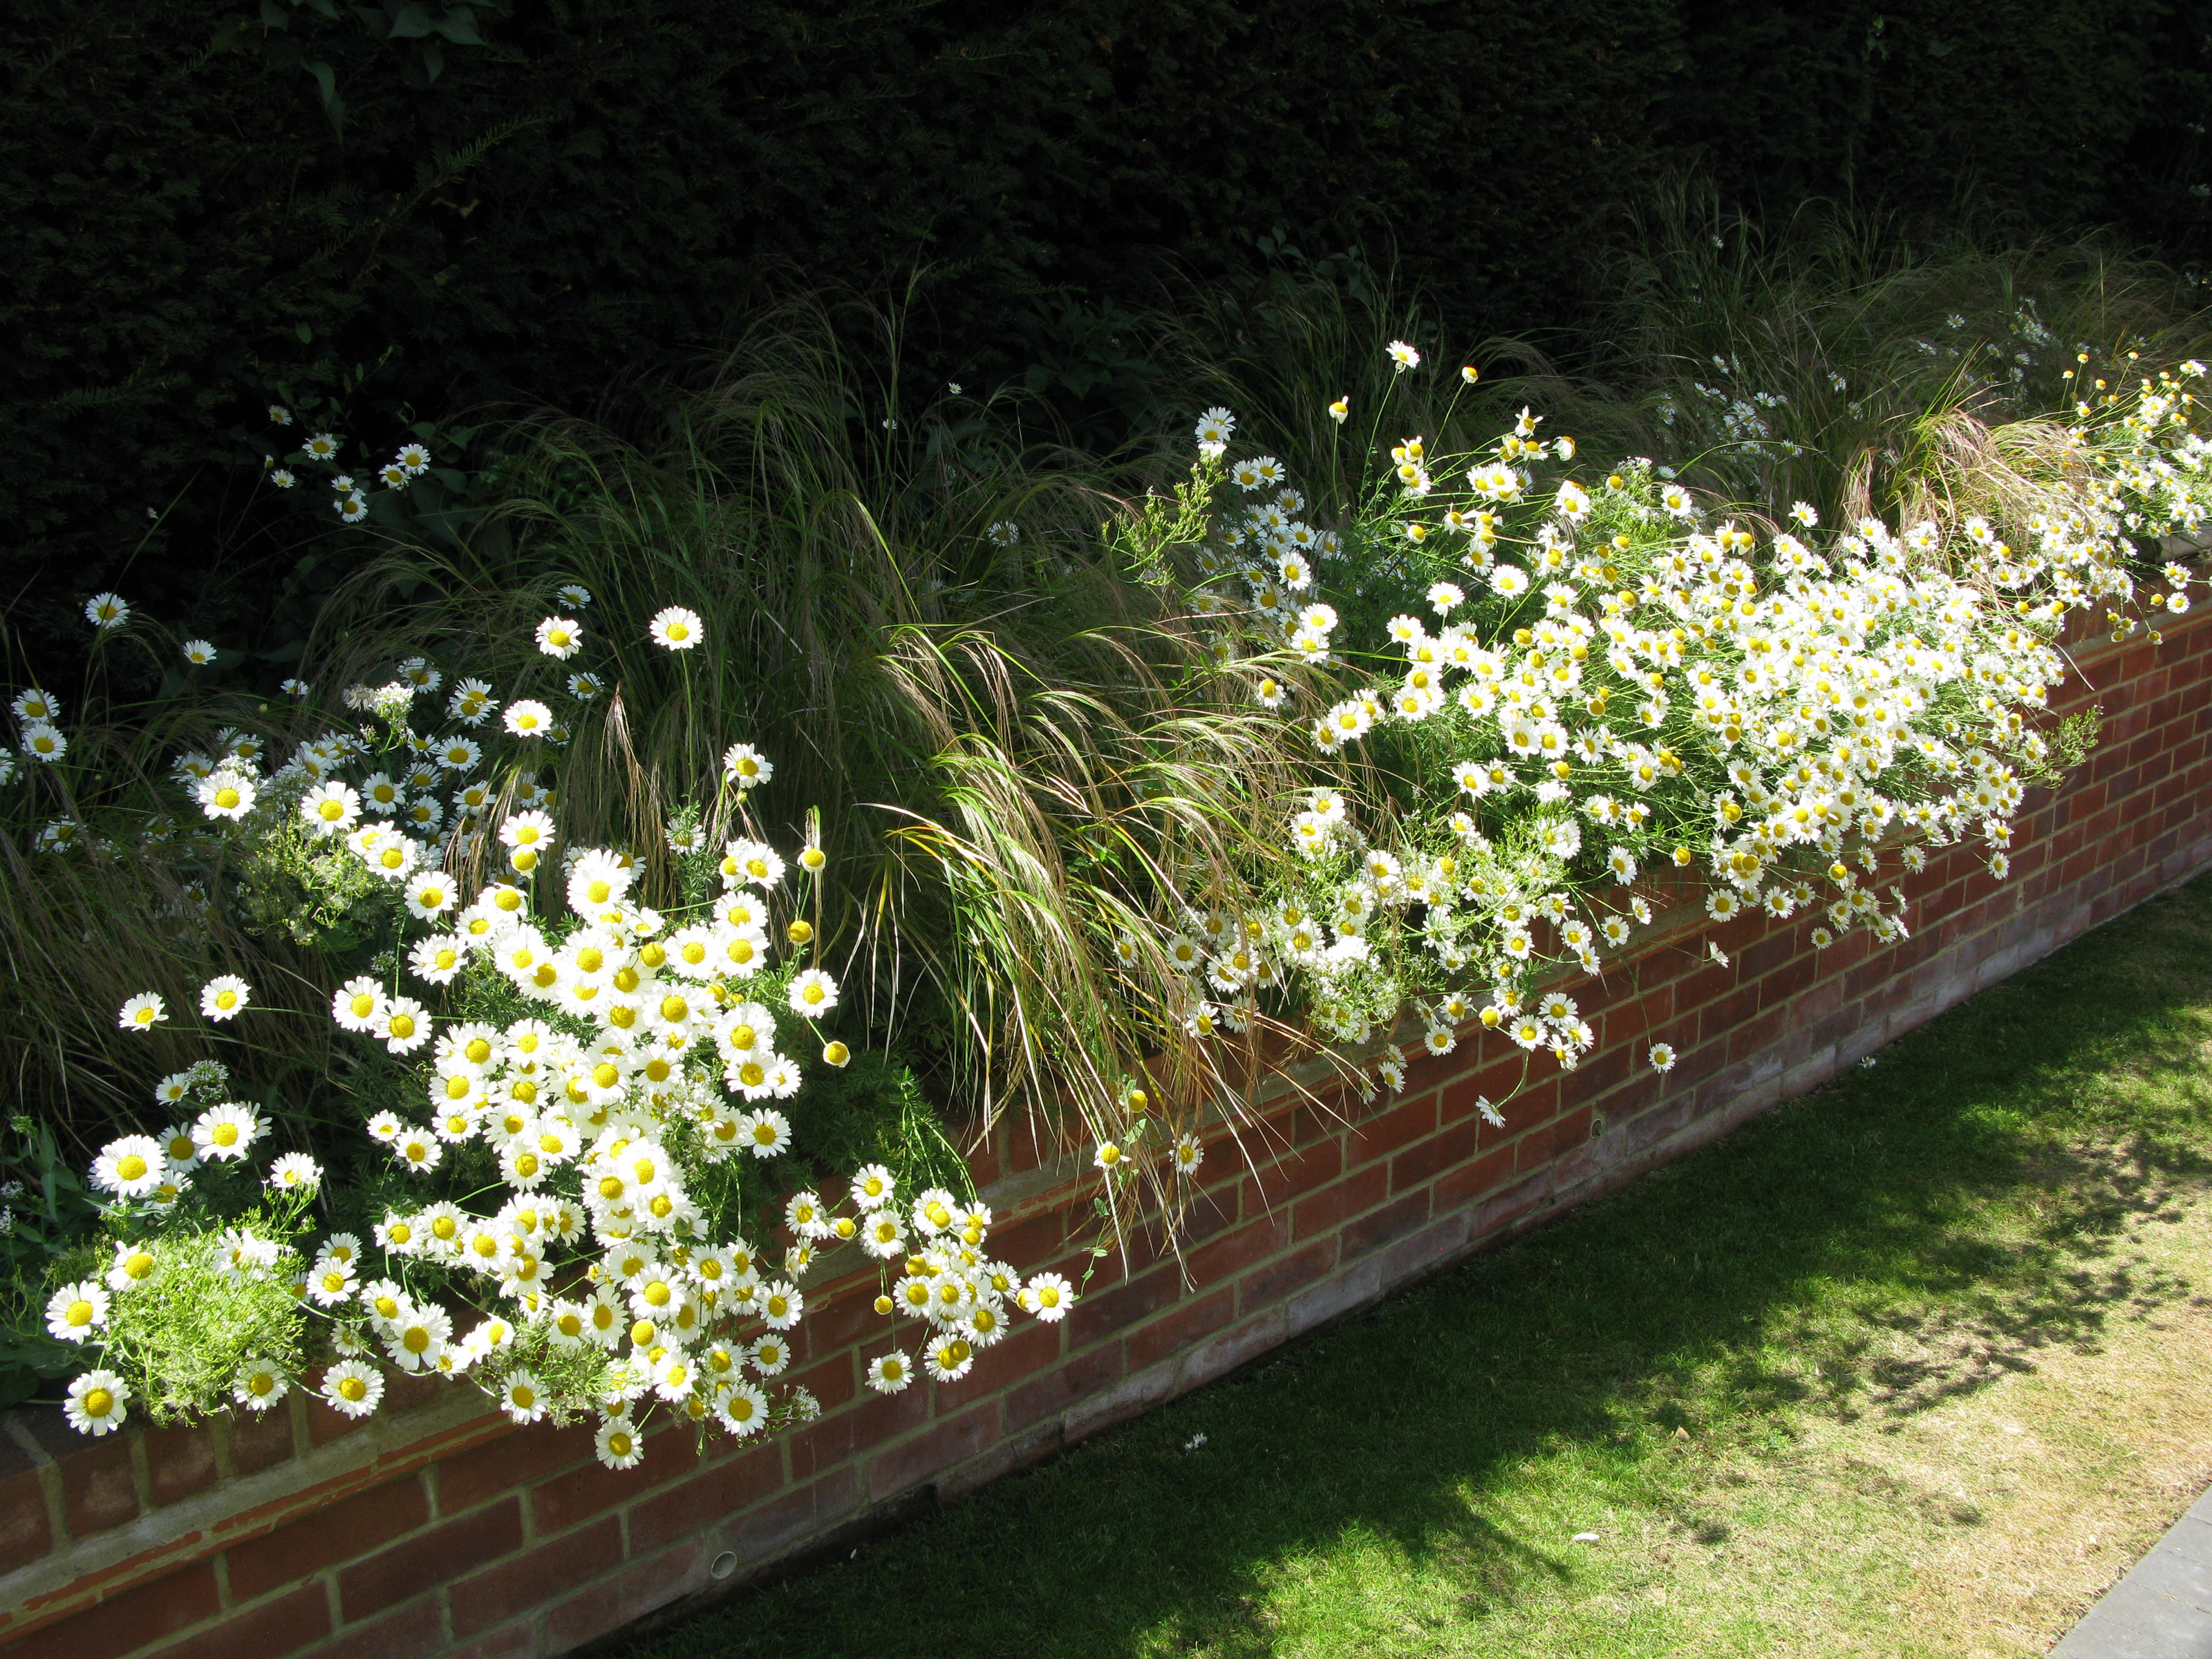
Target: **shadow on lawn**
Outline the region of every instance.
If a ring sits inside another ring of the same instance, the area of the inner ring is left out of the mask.
[[[2154,902],[1902,1040],[1864,1068],[1595,1205],[857,1553],[858,1558],[715,1610],[634,1649],[648,1656],[920,1652],[939,1631],[963,1653],[991,1656],[1190,1652],[1252,1659],[1279,1650],[1267,1601],[1311,1552],[1351,1547],[1419,1559],[1458,1586],[1462,1617],[1475,1617],[1580,1575],[1568,1507],[1540,1538],[1516,1534],[1497,1517],[1509,1488],[1518,1516],[1586,1500],[1593,1472],[1621,1499],[1674,1511],[1684,1538],[1715,1543],[1726,1529],[1682,1508],[1680,1457],[1789,1442],[1806,1415],[1904,1418],[2036,1364],[2040,1351],[2095,1346],[2111,1325],[2192,1299],[2191,1285],[2131,1255],[2130,1229],[2179,1217],[2175,1202],[2212,1173],[2212,1090],[2203,1061],[2212,1031],[2212,878]],[[1422,1620],[1406,1613],[1393,1650],[1421,1650]]]

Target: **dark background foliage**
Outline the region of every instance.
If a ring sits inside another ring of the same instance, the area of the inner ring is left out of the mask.
[[[1966,200],[2032,233],[2101,226],[2181,262],[2203,256],[2212,0],[1911,0],[1892,6],[1793,0],[1559,0],[1540,8],[1452,0],[509,0],[483,7],[269,0],[231,15],[202,0],[18,0],[0,22],[0,198],[10,251],[0,270],[0,596],[22,647],[82,634],[72,616],[85,593],[108,585],[229,645],[264,632],[299,544],[255,482],[273,387],[381,449],[410,421],[514,398],[586,410],[617,385],[712,343],[750,308],[793,285],[898,290],[919,273],[904,354],[917,373],[982,384],[1020,374],[1100,431],[1143,401],[1121,325],[1170,273],[1235,281],[1297,256],[1353,250],[1472,329],[1571,328],[1608,213],[1668,167],[1702,166],[1736,204],[1772,214],[1825,193],[1929,220]]]

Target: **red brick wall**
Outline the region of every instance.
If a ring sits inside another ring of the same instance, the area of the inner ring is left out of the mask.
[[[1127,1266],[1110,1262],[1064,1325],[1024,1325],[959,1384],[882,1399],[859,1386],[866,1359],[886,1342],[863,1297],[823,1287],[794,1372],[825,1405],[821,1421],[781,1441],[696,1455],[688,1432],[655,1434],[639,1468],[610,1474],[594,1462],[587,1430],[512,1429],[455,1389],[416,1382],[412,1408],[356,1426],[295,1395],[289,1416],[79,1441],[52,1414],[14,1413],[0,1446],[0,1645],[56,1659],[196,1655],[554,1655],[744,1582],[781,1557],[974,1486],[1152,1406],[1499,1237],[1599,1194],[1812,1085],[1942,1009],[2212,860],[2205,697],[2212,678],[2212,627],[2188,624],[2165,643],[2090,653],[2069,706],[2104,705],[2104,744],[2061,794],[2038,798],[2021,824],[2012,881],[2000,886],[1972,848],[1953,848],[1911,881],[1914,936],[1885,949],[1859,933],[1820,954],[1809,944],[1812,915],[1784,924],[1753,916],[1712,930],[1731,963],[1710,962],[1696,911],[1597,981],[1574,988],[1601,1044],[1572,1074],[1542,1061],[1497,1129],[1474,1114],[1478,1093],[1502,1098],[1521,1073],[1522,1054],[1495,1036],[1415,1066],[1406,1092],[1341,1119],[1310,1104],[1279,1106],[1243,1144],[1211,1148],[1183,1245],[1190,1279],[1141,1240]],[[976,1170],[1002,1217],[994,1249],[1029,1271],[1060,1261],[1088,1222],[1087,1188],[1004,1130]],[[1644,1064],[1647,1043],[1665,1039],[1682,1057],[1664,1079]]]

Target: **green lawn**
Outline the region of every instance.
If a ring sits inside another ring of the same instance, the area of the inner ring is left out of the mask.
[[[1243,1656],[2038,1653],[2192,1496],[2212,1423],[2212,1351],[2196,1285],[2212,1283],[2212,878],[2148,904],[1881,1052],[1877,1061],[1598,1204],[824,1569],[734,1601],[634,1647],[636,1656]]]

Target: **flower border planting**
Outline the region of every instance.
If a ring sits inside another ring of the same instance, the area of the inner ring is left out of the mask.
[[[1178,1394],[1496,1237],[1609,1189],[1850,1064],[1893,1036],[2212,860],[2206,685],[2212,681],[2212,630],[2192,614],[2163,643],[2085,650],[2054,714],[2102,707],[2104,743],[2057,793],[2034,794],[2020,818],[2010,879],[2000,884],[1971,846],[1941,848],[1903,885],[1920,927],[1887,943],[1859,932],[1816,952],[1808,916],[1711,921],[1695,904],[1576,994],[1597,1039],[1582,1064],[1522,1087],[1493,1126],[1476,1103],[1507,1095],[1522,1057],[1504,1036],[1469,1027],[1450,1054],[1409,1060],[1406,1091],[1369,1109],[1285,1099],[1209,1149],[1186,1214],[1180,1264],[1142,1229],[1064,1322],[1028,1327],[983,1354],[957,1388],[869,1393],[871,1273],[816,1285],[791,1375],[823,1401],[823,1416],[775,1442],[718,1442],[703,1459],[687,1431],[651,1434],[637,1468],[601,1470],[586,1428],[515,1427],[465,1392],[404,1381],[382,1415],[356,1425],[300,1392],[268,1414],[82,1440],[52,1413],[17,1413],[0,1455],[0,1565],[9,1567],[0,1642],[60,1654],[558,1653],[744,1582],[811,1544],[973,1486]],[[998,1218],[993,1247],[1026,1272],[1059,1268],[1091,1238],[1094,1176],[1003,1125],[973,1170]],[[1644,1062],[1654,1041],[1680,1051],[1663,1076]]]

